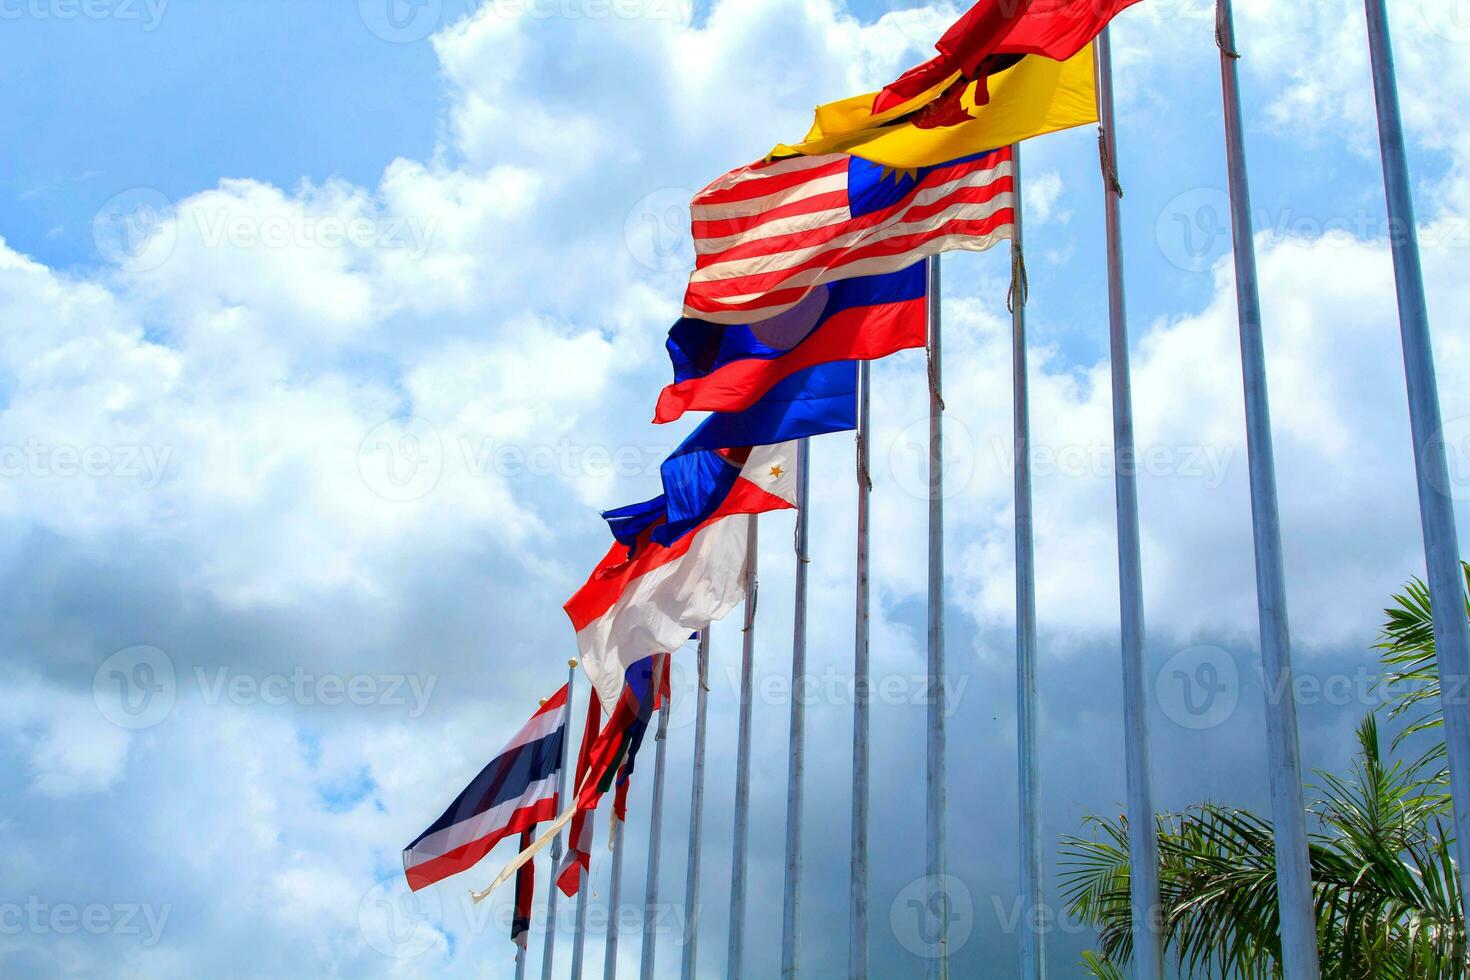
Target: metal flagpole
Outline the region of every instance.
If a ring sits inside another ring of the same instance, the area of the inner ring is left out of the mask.
[[[579,887],[575,923],[574,942],[570,980],[581,980],[583,973],[583,967],[585,948],[585,933],[588,914],[588,891],[590,890],[588,869],[581,869],[579,873]]]
[[[618,963],[619,927],[619,917],[621,910],[621,888],[623,865],[623,846],[624,824],[613,811],[611,818],[611,842],[613,863],[609,891],[609,917],[606,935],[603,980],[616,980]]]
[[[798,446],[795,554],[796,559],[792,675],[789,739],[787,838],[786,842],[782,948],[782,979],[789,980],[796,978],[798,962],[802,817],[803,813],[805,707],[802,690],[806,675],[809,544],[809,441],[803,438]]]
[[[1217,41],[1220,47],[1238,310],[1241,342],[1261,644],[1263,661],[1276,854],[1283,972],[1286,980],[1316,980],[1319,976],[1316,933],[1299,754],[1288,619],[1262,327],[1244,146],[1236,51],[1231,0],[1218,0]]]
[[[1463,697],[1455,695],[1470,683],[1470,628],[1463,613],[1463,579],[1436,377],[1388,18],[1383,0],[1366,0],[1368,29],[1399,312],[1427,567],[1457,834],[1462,910],[1470,917],[1470,719]]]
[[[1122,190],[1118,177],[1115,114],[1109,30],[1105,28],[1096,40],[1095,50],[1100,127],[1100,146],[1105,196],[1114,433],[1113,444],[1120,594],[1122,669],[1128,804],[1128,834],[1134,970],[1135,980],[1164,980],[1164,967],[1158,847],[1149,746],[1148,698],[1145,675],[1145,635],[1136,459],[1132,407],[1131,374],[1124,291],[1120,206]]]
[[[1044,853],[1037,728],[1038,701],[1035,586],[1029,417],[1029,401],[1024,312],[1026,293],[1023,241],[1020,144],[1012,146],[1015,190],[1014,236],[1012,242],[1012,283],[1010,301],[1013,323],[1014,506],[1015,516],[1018,733],[1021,837],[1021,977],[1025,980],[1038,980],[1045,976],[1045,945],[1040,932],[1043,920]]]
[[[558,890],[556,885],[557,869],[563,854],[562,836],[559,832],[552,841],[547,904],[547,913],[542,966],[542,980],[552,980],[557,924]],[[565,800],[568,795],[567,778],[569,737],[562,740],[559,781],[559,799]],[[569,659],[568,666],[567,699],[566,708],[568,720],[572,717],[573,694],[575,687],[576,659]]]
[[[699,894],[702,847],[702,822],[704,791],[708,661],[711,629],[707,626],[700,633],[698,649],[698,678],[696,688],[696,715],[693,754],[693,773],[690,809],[690,836],[685,895],[685,912],[686,934],[684,938],[681,975],[682,980],[695,980],[697,957],[697,940],[700,905]]]
[[[525,947],[518,947],[515,964],[515,980],[525,980],[527,951]]]
[[[745,917],[750,778],[751,726],[755,616],[758,600],[758,518],[752,514],[748,519],[746,589],[737,745],[737,778],[735,802],[730,919],[727,961],[728,980],[739,980],[743,966],[743,954]]]
[[[869,697],[870,689],[869,646],[869,499],[871,494],[869,437],[870,433],[870,363],[862,360],[859,364],[857,437],[856,442],[858,492],[857,513],[856,621],[855,626],[853,748],[852,824],[851,843],[849,980],[868,980],[868,850],[869,796]]]
[[[943,437],[941,279],[940,259],[938,255],[928,258],[928,367],[930,399],[928,584],[928,733],[926,766],[927,802],[926,869],[932,894],[940,894],[938,952],[925,963],[928,980],[948,980],[948,891],[946,879],[945,673],[944,628],[944,539]]]
[[[653,980],[656,951],[656,931],[658,922],[659,882],[662,813],[663,809],[666,739],[671,700],[666,698],[660,710],[656,739],[653,798],[650,814],[650,825],[641,958],[641,980]],[[655,671],[656,690],[662,687],[662,677]],[[664,671],[668,670],[670,655],[664,657]]]

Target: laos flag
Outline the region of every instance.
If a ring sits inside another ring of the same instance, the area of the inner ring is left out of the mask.
[[[925,263],[920,262],[894,273],[856,277],[814,287],[796,306],[769,318],[742,325],[725,325],[685,316],[672,327],[667,344],[675,379],[659,396],[654,422],[672,422],[688,411],[738,412],[750,408],[784,380],[805,369],[831,362],[878,359],[905,349],[925,346],[927,330],[927,272]]]

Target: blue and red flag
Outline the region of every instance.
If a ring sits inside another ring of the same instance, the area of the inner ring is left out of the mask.
[[[403,859],[409,889],[416,891],[472,867],[502,840],[557,817],[563,742],[566,736],[567,690],[565,685],[540,708],[495,759],[482,770],[437,821],[404,850]]]
[[[879,359],[901,350],[925,346],[927,277],[923,262],[892,273],[846,279],[813,288],[796,306],[773,317],[742,325],[724,325],[686,316],[671,328],[667,345],[674,372],[674,382],[662,390],[653,421],[660,423],[675,421],[688,411],[738,412],[750,408],[780,382],[806,367],[838,361]]]
[[[527,948],[534,896],[534,861],[528,861],[517,871],[511,931],[511,941],[523,950]],[[534,840],[534,827],[530,827],[521,833],[520,848],[523,851],[530,848]]]

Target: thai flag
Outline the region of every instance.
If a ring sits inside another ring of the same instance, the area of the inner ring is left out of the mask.
[[[600,700],[590,699],[588,723],[578,764],[577,785],[579,789],[576,813],[571,823],[570,847],[557,871],[557,884],[568,897],[575,895],[581,884],[581,872],[590,868],[595,810],[608,789],[615,786],[614,820],[626,820],[626,795],[636,756],[643,742],[653,714],[671,696],[667,654],[643,659],[628,669],[623,690],[606,726],[600,728]]]
[[[880,359],[900,350],[924,346],[927,334],[927,276],[924,264],[916,264],[898,272],[847,279],[814,288],[790,310],[749,324],[727,325],[686,317],[672,327],[667,344],[676,379],[661,392],[653,421],[660,423],[675,421],[688,411],[734,412],[748,409],[781,382],[807,367],[839,361]]]
[[[844,153],[791,157],[748,165],[721,177],[695,196],[691,209],[697,262],[685,296],[685,315],[717,323],[749,324],[794,308],[816,286],[849,278],[899,271],[927,257],[950,249],[984,250],[1013,235],[1015,190],[1011,149],[1006,147],[911,171],[896,171]]]
[[[694,528],[667,546],[652,539],[663,518],[641,514],[644,525],[630,541],[616,541],[581,589],[564,606],[576,632],[583,666],[608,711],[614,710],[623,689],[625,669],[654,653],[679,649],[692,633],[727,615],[744,599],[748,521],[740,516],[795,507],[797,483],[797,447],[793,442],[751,449],[715,509]]]
[[[521,833],[540,822],[554,820],[558,814],[558,793],[567,720],[567,689],[565,685],[545,703],[493,761],[488,764],[437,821],[404,850],[403,861],[409,888],[416,891],[472,867],[503,839]]]
[[[511,941],[524,950],[527,949],[534,897],[534,862],[529,861],[517,871],[511,931]],[[533,827],[521,832],[520,848],[523,852],[532,845],[535,836]]]

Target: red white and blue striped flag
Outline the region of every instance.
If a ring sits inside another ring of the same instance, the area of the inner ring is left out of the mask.
[[[403,856],[405,873],[410,889],[416,891],[472,867],[501,841],[558,816],[559,784],[567,720],[567,689],[565,685],[540,708],[495,759],[489,763],[438,820],[405,849]]]
[[[895,272],[929,256],[953,249],[980,251],[1012,237],[1014,224],[1014,171],[1011,148],[1005,147],[929,167],[899,172],[844,153],[793,157],[747,165],[718,179],[694,197],[691,209],[696,265],[685,296],[685,315],[716,323],[745,324],[774,316],[796,306],[814,286],[853,277]]]

